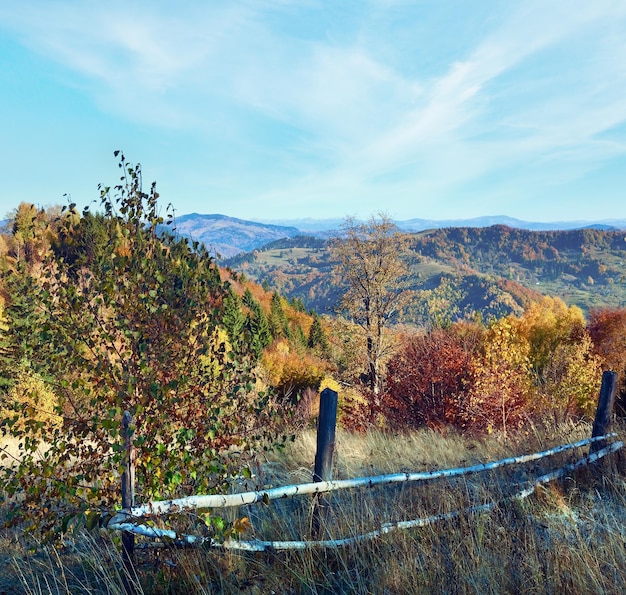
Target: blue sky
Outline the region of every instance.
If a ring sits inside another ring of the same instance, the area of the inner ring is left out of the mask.
[[[113,151],[121,147],[131,162],[142,162],[146,184],[156,179],[164,203],[171,202],[178,213],[220,213],[247,219],[366,217],[381,210],[398,219],[421,218],[440,219],[503,215],[534,221],[626,219],[626,0],[372,0],[368,2],[243,0],[236,2],[192,0],[1,0],[0,17],[0,217],[24,200],[43,206],[65,202],[64,193],[82,207],[98,197],[97,184],[115,185],[119,175]]]

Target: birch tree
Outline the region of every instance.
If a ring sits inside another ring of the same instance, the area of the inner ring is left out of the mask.
[[[118,471],[125,457],[118,424],[126,409],[133,415],[137,493],[146,499],[228,489],[231,479],[242,472],[256,449],[274,444],[276,401],[270,395],[254,392],[253,366],[257,357],[245,350],[228,351],[222,305],[229,293],[217,266],[204,247],[160,228],[173,218],[160,217],[155,184],[146,193],[142,188],[141,165],[132,166],[116,151],[122,174],[118,186],[101,188],[102,217],[63,218],[60,239],[75,251],[60,246],[48,252],[35,276],[19,267],[2,278],[7,293],[6,330],[0,331],[0,375],[10,362],[29,362],[18,379],[33,399],[10,399],[4,413],[0,407],[0,432],[19,443],[17,456],[0,448],[0,492],[8,523],[22,520],[45,535],[65,529],[71,520],[88,514],[92,520],[114,506],[120,497]],[[80,238],[96,237],[90,232],[101,226],[109,241],[85,253],[74,249],[90,245]],[[43,388],[53,392],[57,400],[49,406],[42,407]]]
[[[380,363],[385,351],[385,330],[408,300],[410,293],[406,288],[407,267],[405,261],[409,246],[408,236],[402,234],[386,214],[381,213],[364,223],[357,222],[354,218],[347,218],[342,227],[342,234],[331,242],[332,257],[337,261],[336,270],[346,282],[348,287],[340,302],[340,308],[365,330],[367,362],[366,383],[375,395],[375,406],[381,389],[381,376]]]

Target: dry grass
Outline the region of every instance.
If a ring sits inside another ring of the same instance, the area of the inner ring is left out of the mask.
[[[137,553],[139,593],[609,593],[626,593],[626,455],[618,453],[599,471],[586,469],[526,500],[505,503],[488,513],[467,515],[418,529],[400,531],[344,548],[250,554],[165,548]],[[480,440],[425,431],[405,436],[337,434],[336,477],[352,477],[405,470],[430,469],[472,464],[529,452],[591,435],[589,425],[536,430],[507,443],[495,436]],[[6,533],[0,547],[0,565],[8,569],[0,580],[0,593],[124,593],[118,545],[105,535],[75,535],[56,547],[39,547],[30,552],[24,538]],[[417,518],[503,498],[513,483],[523,481],[526,475],[518,470],[428,484],[400,485],[333,493],[327,536],[345,537],[376,529],[384,522]],[[261,539],[301,539],[309,533],[311,498],[303,497],[237,511],[253,521],[249,536]],[[260,488],[310,480],[315,448],[314,432],[306,432],[284,452],[263,463],[255,480]],[[540,471],[531,467],[529,476]]]

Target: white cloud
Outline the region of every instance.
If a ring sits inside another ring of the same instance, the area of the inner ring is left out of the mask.
[[[419,19],[420,6],[410,2],[377,2],[345,9],[344,22],[327,16],[328,27],[314,27],[314,20],[330,9],[323,3],[251,1],[230,4],[214,2],[90,2],[70,0],[25,1],[0,4],[0,27],[18,36],[25,45],[65,68],[72,83],[87,92],[102,110],[123,115],[127,120],[207,136],[237,155],[236,167],[248,166],[253,181],[239,191],[243,196],[258,179],[266,185],[258,192],[273,203],[288,205],[295,194],[375,203],[385,192],[407,197],[420,193],[448,199],[463,185],[518,167],[526,176],[533,167],[554,167],[559,176],[578,176],[602,160],[624,154],[624,136],[604,137],[604,133],[626,122],[626,72],[622,56],[626,55],[626,3],[618,0],[537,0],[512,2],[492,20],[478,18],[473,3],[459,2],[454,32],[463,31],[463,23],[472,21],[476,33],[454,46],[457,52],[421,69],[419,62],[438,41],[428,37],[428,27],[420,27],[420,35],[411,36],[411,23],[403,22],[402,43],[397,42],[394,27],[404,19]],[[276,173],[253,172],[255,159]],[[235,182],[239,174],[219,172],[220,178]],[[434,12],[443,5],[434,3],[422,9]],[[279,128],[288,141],[274,138]]]
[[[82,77],[76,83],[86,88],[101,105],[135,118],[152,119],[151,124],[166,124],[178,109],[178,120],[189,125],[198,118],[186,112],[194,94],[209,95],[216,86],[225,60],[224,49],[228,50],[232,36],[245,35],[250,13],[244,5],[225,6],[199,3],[159,5],[155,12],[153,3],[133,2],[74,2],[70,0],[50,0],[45,2],[32,2],[0,7],[0,15],[5,27],[16,31],[25,45]],[[177,109],[176,103],[181,101],[179,94],[183,90],[190,94]],[[158,111],[162,109],[169,116],[164,119]]]

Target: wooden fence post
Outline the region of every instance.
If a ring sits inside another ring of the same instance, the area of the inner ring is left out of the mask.
[[[332,480],[336,425],[338,396],[337,392],[327,388],[320,394],[320,410],[318,419],[317,438],[317,447],[314,470],[313,482],[328,481]],[[312,522],[312,535],[318,538],[323,523],[327,517],[329,505],[327,497],[322,494],[317,494],[315,499]]]
[[[132,416],[129,411],[125,411],[123,415],[121,427],[121,435],[124,440],[125,459],[124,468],[121,479],[122,497],[122,509],[129,509],[133,507],[135,503],[135,451],[133,441],[134,426]],[[134,576],[134,568],[133,564],[134,556],[135,536],[131,533],[122,531],[122,559],[124,567],[123,579],[126,592],[130,594],[135,592],[130,579]]]
[[[617,388],[617,374],[612,371],[605,371],[603,374],[598,404],[592,429],[592,438],[606,434],[610,428]],[[590,452],[598,451],[606,446],[606,441],[602,440],[600,441],[592,442],[590,448]]]

